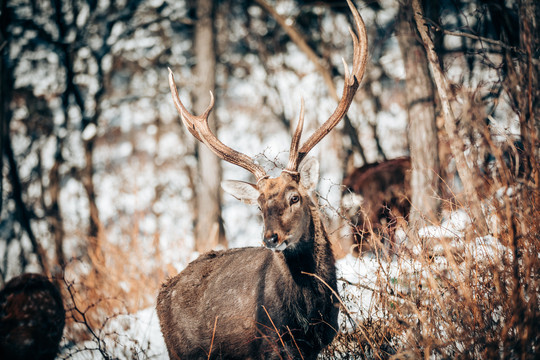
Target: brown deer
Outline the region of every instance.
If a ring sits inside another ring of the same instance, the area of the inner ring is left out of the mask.
[[[56,358],[65,323],[65,313],[61,294],[54,284],[43,275],[28,273],[12,278],[0,292],[0,359],[23,359],[52,360]]]
[[[401,157],[377,163],[373,163],[357,168],[343,179],[345,190],[343,194],[343,203],[349,203],[344,206],[346,210],[346,217],[351,224],[353,232],[353,240],[354,254],[374,249],[374,243],[373,234],[381,237],[381,242],[389,240],[392,246],[394,233],[398,220],[407,218],[410,210],[410,180],[411,162],[409,157]]]
[[[332,341],[338,329],[338,298],[335,261],[316,201],[311,197],[318,181],[318,161],[306,157],[310,150],[334,128],[347,112],[364,74],[367,58],[367,37],[364,24],[357,9],[348,1],[354,16],[358,38],[351,29],[354,46],[353,70],[350,75],[345,63],[345,83],[341,99],[333,115],[299,148],[303,124],[304,107],[302,103],[298,124],[292,139],[288,165],[277,178],[270,178],[262,167],[251,158],[228,147],[219,141],[209,129],[207,119],[214,104],[214,98],[202,116],[192,116],[180,101],[173,75],[169,71],[169,81],[174,102],[184,124],[193,136],[205,144],[222,159],[250,171],[257,178],[254,184],[237,181],[224,181],[222,187],[238,199],[251,204],[258,204],[264,218],[263,247],[234,249],[208,252],[189,264],[183,271],[163,284],[157,299],[157,312],[170,359],[301,359],[315,359],[321,350]]]

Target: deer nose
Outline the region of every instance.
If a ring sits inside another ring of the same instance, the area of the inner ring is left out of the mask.
[[[263,242],[264,240],[264,244],[269,248],[273,248],[277,246],[278,244],[279,237],[277,233],[272,233],[272,234],[265,236]]]

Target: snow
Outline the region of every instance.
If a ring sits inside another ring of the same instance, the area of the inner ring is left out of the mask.
[[[159,324],[155,308],[151,307],[140,311],[132,315],[121,315],[111,319],[103,329],[98,333],[101,335],[106,334],[109,336],[104,336],[105,340],[99,344],[95,341],[87,341],[77,344],[74,347],[66,348],[67,344],[60,344],[65,347],[59,357],[77,360],[86,360],[103,358],[98,349],[99,345],[110,357],[117,359],[131,359],[136,358],[160,360],[169,358]]]
[[[448,219],[443,221],[440,226],[428,226],[424,227],[419,230],[418,235],[422,238],[450,238],[450,239],[459,237],[464,229],[471,223],[471,219],[465,211],[461,210],[456,210],[451,213]]]
[[[349,254],[336,263],[338,279],[343,279],[338,281],[338,289],[343,300],[346,312],[358,321],[364,318],[370,311],[373,301],[373,292],[370,288],[374,289],[376,281],[379,264],[372,256],[366,256],[358,258]],[[342,309],[339,316],[340,323],[345,321],[345,314]]]
[[[91,123],[85,128],[81,136],[83,140],[88,141],[95,137],[97,133],[97,128],[95,124]]]

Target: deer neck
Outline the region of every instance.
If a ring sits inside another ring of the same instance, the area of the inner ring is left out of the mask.
[[[319,211],[315,204],[310,204],[309,208],[310,214],[309,226],[303,236],[302,241],[302,245],[297,251],[283,252],[287,265],[297,284],[302,285],[317,283],[321,283],[321,279],[334,289],[336,281],[335,260],[325,228],[321,219]]]

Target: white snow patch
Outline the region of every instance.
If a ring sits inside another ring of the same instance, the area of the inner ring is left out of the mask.
[[[148,359],[163,360],[168,359],[168,356],[155,308],[151,307],[130,315],[120,315],[111,319],[102,330],[97,332],[98,335],[108,335],[102,337],[106,340],[101,343],[102,348],[111,358],[122,359],[143,358]],[[78,344],[73,347],[65,348],[59,356],[61,358],[70,358],[76,360],[98,359],[103,357],[97,349],[98,345],[96,342],[91,340]]]

